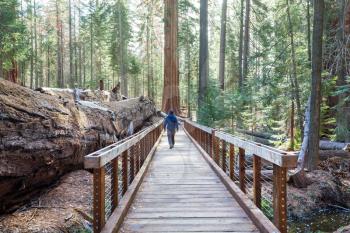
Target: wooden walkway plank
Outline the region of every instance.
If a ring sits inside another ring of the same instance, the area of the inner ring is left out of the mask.
[[[176,143],[174,149],[170,150],[167,144],[166,136],[164,135],[159,145],[135,199],[128,212],[120,231],[125,233],[140,232],[240,232],[260,232],[224,185],[216,174],[210,167],[197,149],[184,132],[180,130],[175,139]]]

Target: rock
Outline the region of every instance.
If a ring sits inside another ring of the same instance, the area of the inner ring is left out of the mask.
[[[31,233],[48,232],[52,233],[67,232],[83,232],[91,226],[89,216],[92,216],[92,201],[93,179],[92,174],[84,170],[80,170],[64,175],[56,185],[56,186],[46,192],[38,198],[34,200],[32,200],[30,204],[12,214],[0,216],[0,232],[5,233],[21,232],[22,233]]]

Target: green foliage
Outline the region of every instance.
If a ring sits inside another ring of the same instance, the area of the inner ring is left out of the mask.
[[[16,61],[17,62],[22,61],[26,58],[27,54],[27,49],[25,35],[26,30],[22,20],[21,21],[19,17],[18,4],[18,0],[8,0],[0,2],[0,60],[2,64],[4,70],[7,71],[13,68],[13,62]]]

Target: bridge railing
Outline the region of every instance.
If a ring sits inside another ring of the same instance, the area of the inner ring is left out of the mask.
[[[277,149],[235,137],[235,136],[207,127],[195,123],[188,120],[184,120],[184,126],[187,131],[197,143],[226,174],[232,181],[238,185],[239,189],[249,197],[254,203],[274,224],[281,232],[287,232],[287,170],[296,167],[297,160],[297,156]]]
[[[139,172],[148,156],[154,151],[157,142],[162,132],[162,121],[159,121],[136,134],[104,148],[89,155],[85,156],[84,165],[86,169],[93,169],[93,232],[101,232],[106,223],[116,208],[136,176]]]

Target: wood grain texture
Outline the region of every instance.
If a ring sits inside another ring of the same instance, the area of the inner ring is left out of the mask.
[[[176,136],[176,140],[175,148],[171,150],[168,148],[167,141],[164,135],[142,184],[119,232],[234,232],[258,232],[257,228],[222,183],[219,178],[208,165],[200,153],[191,142],[184,132],[180,131]]]

